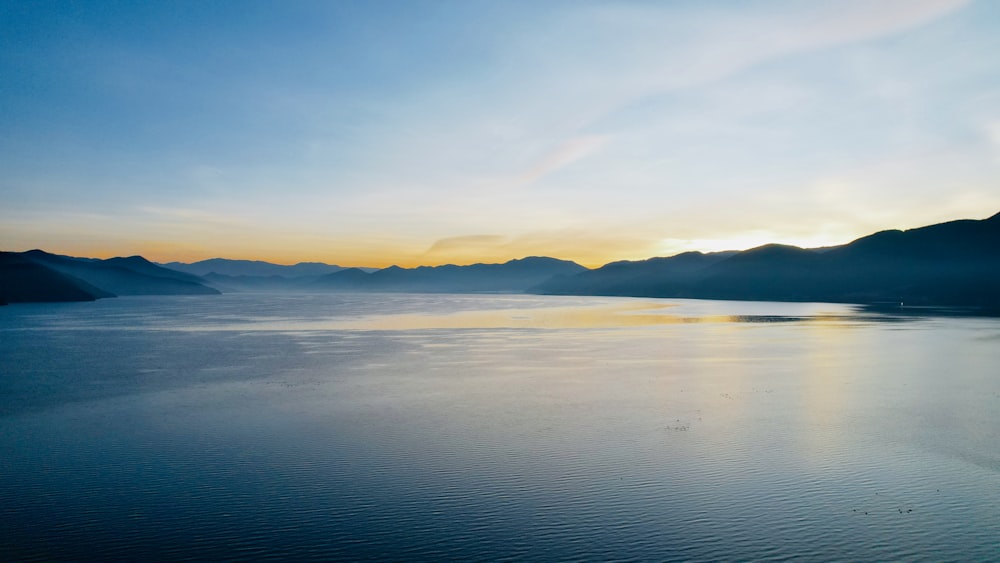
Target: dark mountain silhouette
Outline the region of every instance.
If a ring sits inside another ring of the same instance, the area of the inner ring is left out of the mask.
[[[240,260],[234,260],[219,258],[214,258],[189,264],[178,262],[173,262],[159,265],[166,268],[203,277],[212,274],[234,277],[260,277],[269,278],[275,276],[290,278],[309,276],[317,277],[345,269],[339,266],[313,262],[304,262],[289,266],[260,261]],[[251,283],[256,280],[243,279]]]
[[[737,253],[702,272],[692,293],[697,297],[708,298],[750,300],[805,301],[820,300],[816,289],[818,284],[825,284],[825,279],[820,264],[823,253],[786,245],[770,244]]]
[[[255,289],[285,289],[390,292],[530,292],[552,294],[644,296],[753,300],[850,302],[868,304],[951,305],[1000,310],[1000,213],[987,219],[954,221],[903,231],[888,229],[841,246],[809,249],[773,244],[740,252],[686,253],[667,258],[614,262],[592,271],[572,262],[543,257],[530,257],[505,263],[406,268],[395,266],[375,271],[318,264],[282,266],[267,263],[218,259],[185,266],[251,271],[255,274],[205,273],[212,283],[222,288]],[[37,250],[21,253],[0,253],[0,302],[89,300],[117,295],[190,294],[219,293],[196,275],[161,267],[137,256],[104,260],[60,256]],[[324,269],[336,269],[323,275],[257,275],[262,272],[311,272]]]
[[[543,257],[529,257],[500,264],[477,264],[465,266],[449,265],[430,267],[424,266],[410,269],[393,266],[367,274],[359,269],[351,269],[324,276],[308,286],[313,289],[326,289],[348,291],[424,292],[438,293],[449,292],[521,292],[557,275],[570,275],[585,271],[584,267],[572,262]]]
[[[666,288],[671,288],[680,295],[687,285],[697,280],[705,269],[735,254],[733,251],[705,254],[698,252],[687,252],[671,257],[660,257],[639,261],[623,261],[613,262],[594,270],[589,270],[570,276],[563,275],[554,277],[531,289],[536,293],[555,294],[579,294],[635,296],[652,296],[661,295]]]
[[[904,231],[885,231],[861,238],[849,245],[830,251],[826,257],[826,274],[839,285],[841,299],[853,301],[899,300],[916,304],[927,303],[944,303],[956,305],[1000,305],[1000,213],[984,220],[960,220]]]
[[[91,301],[101,298],[115,296],[83,281],[61,273],[45,266],[31,261],[18,253],[0,252],[0,304],[26,302],[48,302]]]
[[[781,245],[768,245],[725,256],[687,253],[670,258],[612,264],[568,278],[551,280],[531,290],[540,293],[622,295],[750,300],[819,301],[866,303],[899,302],[914,305],[950,305],[1000,308],[1000,213],[984,220],[959,220],[905,231],[893,230],[876,233],[838,247],[807,249]]]
[[[165,268],[200,276],[212,286],[225,291],[269,291],[300,290],[322,276],[345,270],[341,266],[312,262],[304,262],[289,266],[260,261],[238,260],[215,258],[189,264],[177,262],[161,264]]]
[[[90,289],[98,289],[98,294],[94,297],[106,297],[118,295],[180,295],[219,294],[218,290],[204,285],[197,277],[159,267],[141,257],[115,258],[105,260],[71,257],[52,254],[39,250],[15,254],[23,260],[60,274],[68,279],[87,284],[80,287],[86,292],[93,293]],[[42,275],[42,270],[34,269],[35,275]]]
[[[199,276],[177,271],[162,267],[149,261],[141,256],[132,256],[130,257],[117,257],[99,261],[99,263],[122,268],[127,269],[140,274],[161,278],[167,278],[187,282],[200,284],[205,281]]]

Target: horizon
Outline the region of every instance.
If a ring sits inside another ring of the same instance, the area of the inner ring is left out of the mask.
[[[52,254],[56,254],[88,259],[99,259],[140,257],[160,265],[167,265],[171,263],[192,264],[205,261],[218,260],[253,262],[283,266],[294,266],[302,264],[320,264],[340,267],[346,269],[370,269],[377,270],[398,267],[409,269],[421,267],[460,266],[499,264],[533,258],[548,258],[572,262],[591,270],[621,261],[641,261],[658,258],[670,258],[687,252],[699,252],[705,254],[724,252],[739,252],[776,244],[795,247],[808,250],[845,246],[870,235],[891,230],[907,231],[912,229],[893,229],[889,228],[867,233],[857,238],[838,244],[818,246],[808,246],[789,245],[778,242],[768,242],[745,248],[728,248],[716,250],[684,250],[673,254],[653,256],[628,260],[618,259],[594,265],[585,264],[566,258],[539,254],[522,256],[496,261],[475,260],[468,262],[447,262],[431,264],[423,263],[408,265],[393,263],[381,266],[359,265],[317,261],[304,261],[285,263],[253,258],[236,258],[220,256],[186,262],[177,260],[157,260],[148,256],[138,255],[75,256],[48,249],[36,248],[10,251],[1,248],[0,251],[19,252],[40,251]],[[1000,211],[981,218],[954,218],[942,223],[948,223],[958,221],[976,221],[990,219],[1000,215]],[[933,225],[918,225],[915,229]]]
[[[1000,3],[980,1],[934,0],[806,4],[787,1],[700,3],[590,0],[582,2],[382,2],[114,5],[92,2],[0,5],[0,168],[0,246],[99,258],[140,255],[160,264],[221,258],[286,264],[313,262],[372,268],[499,263],[534,255],[570,260],[590,268],[617,261],[785,244],[808,248],[842,245],[879,230],[918,228],[1000,209],[1000,66],[988,53],[1000,53]]]

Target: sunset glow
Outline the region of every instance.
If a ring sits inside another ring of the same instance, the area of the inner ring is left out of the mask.
[[[160,3],[108,6],[101,2],[6,4],[0,11],[0,247],[98,257],[139,254],[158,261],[193,261],[214,257],[369,266],[496,262],[532,255],[554,256],[590,266],[694,250],[742,249],[772,242],[809,246],[841,244],[878,230],[913,227],[960,218],[984,218],[1000,211],[1000,66],[990,53],[1000,52],[1000,3],[953,0],[715,3],[582,1],[578,2],[502,2]]]

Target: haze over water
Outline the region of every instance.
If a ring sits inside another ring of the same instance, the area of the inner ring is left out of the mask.
[[[215,297],[120,298],[82,304],[15,305],[0,312],[0,559],[49,560],[282,558],[287,560],[378,559],[408,560],[587,559],[700,560],[801,558],[807,560],[990,560],[1000,553],[1000,319],[867,312],[849,305],[530,296],[229,294]]]

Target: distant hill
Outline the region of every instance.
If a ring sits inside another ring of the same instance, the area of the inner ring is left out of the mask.
[[[218,294],[218,290],[204,285],[199,277],[159,267],[139,256],[103,260],[56,255],[39,250],[20,253],[2,253],[3,258],[0,262],[0,300],[11,302],[83,301],[120,295],[195,295]]]
[[[671,257],[658,257],[640,261],[624,261],[614,262],[597,269],[584,271],[571,276],[559,275],[531,288],[534,293],[557,294],[575,294],[633,296],[657,296],[669,291],[681,294],[688,285],[698,280],[705,269],[735,254],[735,252],[720,252],[705,254],[698,252],[687,252]]]
[[[363,291],[369,288],[369,281],[371,277],[371,273],[362,270],[358,268],[349,268],[319,278],[305,286],[311,289],[347,291]]]
[[[867,303],[898,302],[914,305],[952,305],[1000,308],[1000,213],[984,220],[960,220],[904,231],[894,230],[875,233],[839,247],[808,249],[772,244],[740,252],[711,254],[687,253],[673,257],[635,262],[614,263],[564,279],[552,279],[531,289],[536,293],[622,295],[750,300],[817,301]]]
[[[309,285],[309,289],[321,289],[345,291],[359,291],[456,293],[479,292],[522,292],[555,276],[577,274],[587,269],[573,262],[544,257],[528,257],[499,264],[477,264],[465,266],[449,265],[431,267],[403,268],[395,266],[369,273],[356,269],[343,270],[320,278]]]
[[[172,262],[159,265],[174,270],[200,276],[205,276],[212,274],[234,277],[266,277],[280,276],[286,278],[309,276],[317,277],[345,269],[341,266],[312,262],[304,262],[293,265],[280,265],[262,261],[234,260],[219,258],[214,258],[188,264],[179,262]]]
[[[28,259],[63,273],[80,279],[94,286],[117,295],[180,295],[219,294],[218,290],[204,285],[197,277],[160,267],[139,256],[101,260],[83,259],[50,254],[37,249],[23,253]]]
[[[32,261],[18,253],[0,252],[0,304],[27,302],[52,302],[91,301],[105,297],[114,297],[111,293],[101,290],[79,279],[71,277]]]
[[[215,294],[220,289],[454,293],[487,292],[530,292],[543,294],[604,295],[749,300],[848,302],[852,303],[968,306],[1000,311],[1000,213],[987,219],[954,221],[903,231],[891,230],[875,233],[841,246],[811,249],[772,244],[739,252],[689,253],[643,260],[614,262],[592,271],[572,262],[545,257],[530,257],[499,264],[450,265],[412,268],[391,267],[375,271],[313,263],[284,266],[264,262],[216,259],[190,264],[171,263],[167,269],[138,256],[103,260],[60,256],[37,250],[20,253],[0,252],[0,302],[91,300],[116,295]]]

